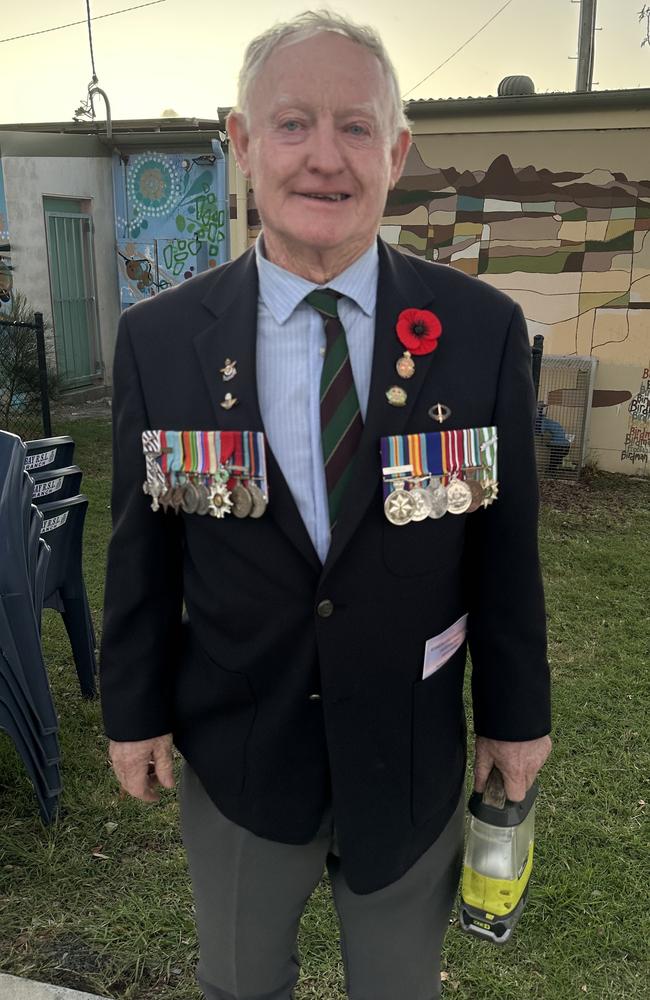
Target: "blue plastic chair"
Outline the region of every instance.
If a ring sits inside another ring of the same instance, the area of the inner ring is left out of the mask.
[[[33,503],[38,505],[79,495],[81,491],[82,473],[81,469],[74,464],[68,467],[38,471],[30,473],[34,482]]]
[[[51,549],[45,584],[45,598],[42,606],[60,611],[69,637],[82,694],[86,698],[95,698],[97,669],[94,634],[82,568],[83,529],[88,503],[87,497],[80,495],[69,499],[39,505],[43,520],[42,533]]]
[[[26,451],[25,468],[28,472],[62,468],[68,466],[73,462],[74,450],[74,440],[69,436],[59,436],[34,440],[25,442]]]
[[[34,787],[44,821],[48,823],[56,812],[60,787],[58,764],[60,755],[57,736],[58,724],[41,650],[38,622],[36,589],[39,582],[39,562],[43,576],[47,555],[40,542],[41,513],[31,503],[34,482],[24,472],[26,449],[18,437],[0,431],[0,727],[7,732],[15,744]]]

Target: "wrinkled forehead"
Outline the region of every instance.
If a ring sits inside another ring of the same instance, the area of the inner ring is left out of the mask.
[[[297,106],[316,111],[339,114],[355,108],[381,121],[389,121],[390,98],[389,87],[384,69],[375,55],[363,46],[339,34],[327,32],[299,41],[290,40],[277,47],[269,56],[253,82],[249,104],[249,114],[254,119],[260,115],[266,118],[271,110]]]

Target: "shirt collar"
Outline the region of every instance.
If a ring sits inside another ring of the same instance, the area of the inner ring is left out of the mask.
[[[356,260],[346,269],[325,285],[317,285],[271,262],[264,256],[263,237],[262,232],[257,238],[255,249],[259,281],[259,295],[279,325],[284,324],[307,295],[316,288],[331,288],[355,302],[367,316],[374,316],[378,275],[378,249],[376,241]]]

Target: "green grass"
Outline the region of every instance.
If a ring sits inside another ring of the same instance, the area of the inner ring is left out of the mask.
[[[462,1000],[641,1000],[648,997],[649,860],[648,631],[650,483],[596,473],[578,486],[545,487],[541,532],[554,682],[554,752],[544,771],[538,810],[534,882],[528,908],[512,942],[502,950],[465,938],[454,924],[446,940],[444,995]],[[198,1000],[193,977],[196,949],[190,892],[174,793],[164,793],[162,803],[151,808],[121,797],[109,769],[98,704],[81,701],[65,633],[57,614],[45,613],[44,646],[60,723],[64,788],[60,818],[49,831],[40,825],[31,788],[8,737],[0,737],[0,970],[127,1000]],[[109,528],[109,427],[104,421],[80,421],[56,430],[74,435],[90,504],[85,539],[85,573],[96,622],[100,628],[105,551]],[[344,997],[337,928],[325,880],[307,907],[301,934],[303,970],[296,1000],[337,1000]]]

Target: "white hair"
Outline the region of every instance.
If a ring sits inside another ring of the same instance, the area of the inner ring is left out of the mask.
[[[289,21],[276,24],[252,40],[247,47],[238,82],[238,109],[247,120],[249,116],[249,101],[252,85],[271,54],[278,48],[284,45],[296,43],[326,32],[338,33],[369,50],[378,60],[384,72],[389,87],[390,99],[389,115],[391,132],[396,136],[402,130],[409,127],[400,93],[399,83],[395,69],[377,32],[369,26],[360,25],[340,15],[323,9],[315,11],[307,10]]]

